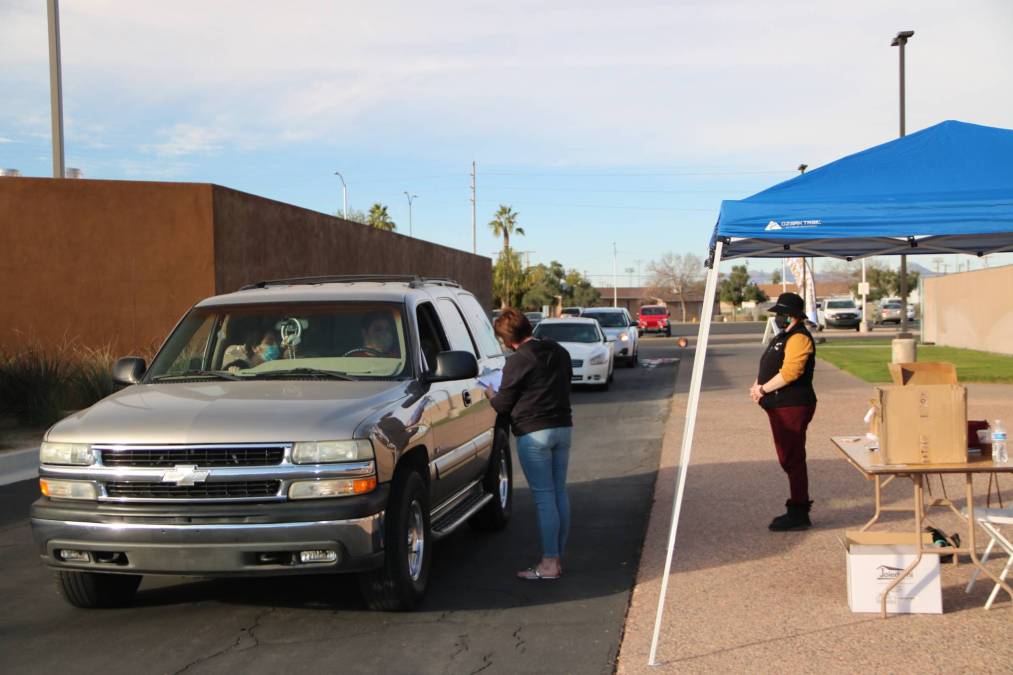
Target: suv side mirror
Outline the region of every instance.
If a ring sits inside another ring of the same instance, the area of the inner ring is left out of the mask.
[[[112,378],[115,383],[121,385],[131,385],[140,383],[141,379],[146,371],[146,363],[143,358],[135,357],[125,357],[117,360],[112,369]]]
[[[434,371],[427,375],[426,380],[430,382],[438,382],[462,380],[477,377],[478,373],[478,363],[475,355],[467,351],[442,351],[437,356]]]

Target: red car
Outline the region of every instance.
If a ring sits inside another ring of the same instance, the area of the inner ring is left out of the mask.
[[[654,332],[663,333],[667,336],[671,337],[670,313],[665,305],[644,305],[639,308],[638,325],[641,334]]]

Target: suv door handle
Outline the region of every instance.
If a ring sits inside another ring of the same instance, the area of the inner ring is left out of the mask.
[[[472,402],[472,398],[470,390],[466,389],[462,392],[462,397],[465,408],[466,407],[470,406]]]

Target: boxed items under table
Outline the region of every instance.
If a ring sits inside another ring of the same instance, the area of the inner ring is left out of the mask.
[[[846,532],[847,591],[850,610],[857,613],[875,613],[881,611],[881,600],[887,588],[916,558],[916,541],[914,533],[878,532]],[[939,554],[925,553],[916,568],[892,590],[887,598],[887,611],[891,613],[942,613],[942,603]],[[931,534],[924,533],[922,543],[927,546],[932,544]]]

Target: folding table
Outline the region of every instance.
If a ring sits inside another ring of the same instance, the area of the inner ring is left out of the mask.
[[[883,511],[908,511],[902,507],[883,506],[881,488],[896,477],[901,476],[911,478],[914,490],[914,511],[916,541],[921,542],[925,507],[923,493],[923,482],[927,474],[963,474],[965,478],[966,506],[963,514],[948,498],[936,499],[927,506],[946,506],[967,523],[966,546],[928,546],[918,543],[915,560],[887,587],[881,600],[882,617],[887,617],[887,596],[920,562],[924,554],[955,554],[967,554],[974,566],[996,582],[1013,599],[1013,589],[982,565],[977,555],[975,540],[974,499],[972,479],[974,474],[1013,473],[1013,464],[996,464],[988,457],[969,457],[967,462],[954,464],[885,464],[878,448],[874,449],[864,436],[841,436],[831,438],[834,445],[855,468],[875,484],[875,500],[876,510],[872,518],[861,529],[866,530],[878,521]]]

